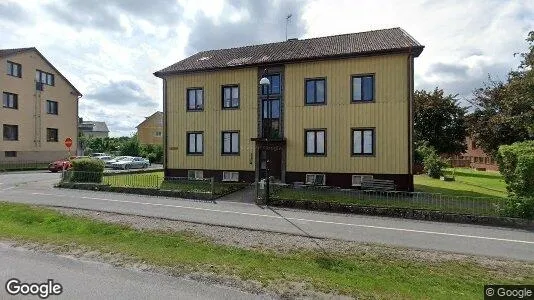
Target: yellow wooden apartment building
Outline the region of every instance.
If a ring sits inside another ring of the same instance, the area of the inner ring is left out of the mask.
[[[158,111],[148,117],[137,126],[137,136],[140,144],[145,145],[151,144],[154,145],[163,145],[163,112]]]
[[[288,183],[301,182],[346,187],[357,186],[363,176],[393,180],[398,190],[413,190],[412,159],[412,129],[414,58],[420,55],[424,47],[401,28],[379,30],[301,40],[293,39],[283,42],[201,52],[154,73],[163,80],[163,140],[165,151],[165,176],[214,177],[219,180],[258,181],[264,177],[266,166],[277,180]],[[260,86],[259,82],[264,77],[269,79],[269,86]]]
[[[0,88],[4,102],[0,110],[0,124],[3,135],[0,145],[0,162],[49,162],[61,158],[65,158],[69,155],[63,141],[69,136],[73,141],[72,154],[76,155],[76,150],[78,130],[78,100],[82,95],[37,49],[33,48],[0,49],[0,62],[3,71],[0,75]]]

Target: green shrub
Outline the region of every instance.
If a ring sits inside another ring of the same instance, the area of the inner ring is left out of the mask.
[[[428,146],[426,143],[417,147],[416,152],[418,156],[422,157],[422,161],[424,168],[425,173],[427,173],[429,177],[434,178],[440,178],[443,174],[442,170],[445,166],[445,164],[432,146]]]
[[[102,181],[103,173],[105,165],[103,161],[96,159],[91,159],[78,159],[72,160],[72,168],[68,179],[72,182],[84,182],[99,183]]]
[[[511,196],[506,200],[505,205],[502,212],[504,216],[510,217],[530,219],[534,219],[534,197],[526,197],[522,198],[522,197]]]
[[[518,196],[519,197],[534,197],[534,141],[526,141],[512,144],[500,146],[497,157],[500,171],[507,185],[507,189],[510,197]]]
[[[140,155],[143,157],[147,158],[152,163],[162,163],[163,161],[163,149],[162,145],[156,145],[146,144],[148,145],[143,145],[141,148]]]
[[[444,164],[437,153],[432,153],[430,154],[424,158],[423,162],[425,171],[429,177],[434,178],[439,178],[443,175],[443,171],[442,170],[444,166]]]

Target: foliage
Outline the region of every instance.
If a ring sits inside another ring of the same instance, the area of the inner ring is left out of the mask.
[[[135,135],[123,144],[121,145],[120,150],[120,155],[127,156],[140,156],[141,152],[141,147],[136,135]]]
[[[505,216],[519,218],[530,219],[534,219],[534,197],[524,197],[510,196],[506,201],[502,213]]]
[[[500,145],[505,145],[534,138],[534,68],[534,31],[531,31],[526,39],[529,44],[529,51],[521,54],[522,60],[517,70],[510,72],[506,82],[494,81],[490,78],[488,83],[483,87],[475,91],[474,98],[470,101],[476,110],[468,117],[469,131],[474,137],[478,145],[487,153],[495,156]]]
[[[105,165],[103,161],[96,159],[78,159],[72,160],[72,168],[69,176],[69,180],[73,182],[101,182]]]
[[[152,163],[157,163],[161,164],[163,161],[163,146],[161,145],[156,145],[148,144],[146,145],[142,145],[141,148],[140,152],[141,156],[147,158]]]
[[[443,175],[443,169],[445,166],[438,154],[435,151],[430,153],[423,159],[423,163],[425,171],[429,177],[438,179],[439,177]]]
[[[434,147],[430,146],[428,142],[424,142],[416,148],[415,152],[416,162],[420,162],[424,165],[424,169],[428,176],[432,178],[439,178],[443,173],[442,169],[445,167],[445,163],[441,159]]]
[[[414,96],[414,136],[416,144],[420,144],[425,141],[431,146],[434,147],[439,154],[455,154],[460,153],[466,150],[465,140],[467,132],[467,127],[465,117],[466,109],[461,107],[456,95],[444,95],[444,91],[436,87],[432,92],[421,90],[415,91]]]
[[[528,197],[534,197],[534,141],[527,141],[523,142],[518,142],[511,145],[504,145],[499,148],[497,159],[500,171],[502,174],[507,185],[507,190],[511,196]]]

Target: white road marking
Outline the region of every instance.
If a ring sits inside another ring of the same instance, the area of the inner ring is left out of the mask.
[[[1,189],[0,190],[1,191],[5,191],[10,190],[16,188],[16,186],[12,186],[7,188]]]
[[[167,207],[214,212],[221,213],[226,213],[276,219],[284,219],[302,222],[327,224],[334,225],[346,226],[394,231],[405,232],[454,237],[478,239],[506,242],[528,244],[534,244],[534,241],[529,241],[510,239],[480,236],[431,231],[410,229],[400,228],[369,225],[326,221],[298,218],[252,213],[214,209],[167,204],[146,202],[141,202],[125,200],[121,200],[83,196],[82,199],[96,200],[99,201],[113,202],[135,204],[151,206]],[[31,193],[35,195],[57,196],[62,197],[67,195],[62,195],[39,193]]]

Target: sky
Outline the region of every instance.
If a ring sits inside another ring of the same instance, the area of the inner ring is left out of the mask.
[[[79,115],[86,120],[106,121],[112,136],[133,135],[136,125],[157,110],[162,110],[162,80],[153,76],[154,72],[201,51],[285,40],[286,16],[292,14],[288,27],[288,37],[300,39],[394,27],[402,27],[426,48],[415,62],[415,89],[443,88],[446,93],[455,94],[465,103],[472,95],[473,90],[482,86],[490,74],[493,79],[505,80],[508,72],[518,66],[519,58],[513,54],[527,51],[525,39],[529,31],[534,30],[534,1],[522,0],[460,0],[363,1],[351,0],[191,0],[0,0],[0,48],[36,47],[84,95],[79,101]]]

